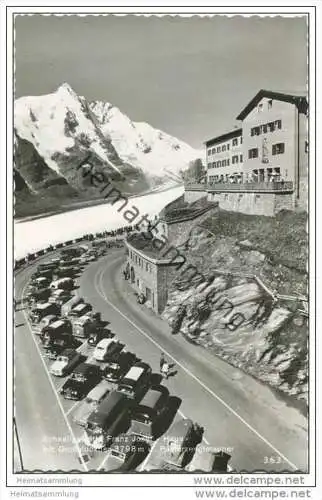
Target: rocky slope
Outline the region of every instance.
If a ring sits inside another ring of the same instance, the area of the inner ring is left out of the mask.
[[[193,279],[183,273],[172,283],[168,303],[163,315],[177,331],[181,332],[189,341],[199,344],[284,393],[306,401],[308,393],[308,319],[301,296],[307,296],[306,250],[306,216],[301,214],[281,213],[275,218],[260,217],[261,221],[248,216],[219,212],[218,216],[210,218],[199,228],[192,230],[186,244],[180,248],[189,262],[194,264],[205,277],[204,283],[198,275]],[[253,275],[259,277],[266,287],[273,292],[273,297],[254,279]],[[279,294],[289,296],[299,296],[298,300],[279,298]],[[229,225],[235,223],[235,231],[228,234]],[[247,240],[241,240],[245,234],[249,235]],[[275,239],[277,230],[280,240]],[[292,233],[294,243],[289,240]],[[291,252],[295,245],[296,251]]]

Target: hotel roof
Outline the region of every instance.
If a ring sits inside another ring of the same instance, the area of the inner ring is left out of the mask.
[[[236,128],[228,132],[207,140],[204,144],[208,147],[228,140],[232,138],[241,136],[242,134],[242,128]]]
[[[288,94],[261,89],[247,105],[242,110],[237,117],[237,120],[243,120],[261,100],[264,97],[275,100],[283,101],[288,102],[295,105],[301,113],[306,113],[308,108],[308,103],[306,97],[292,94]]]

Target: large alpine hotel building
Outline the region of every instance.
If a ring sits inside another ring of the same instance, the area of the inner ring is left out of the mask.
[[[248,213],[261,213],[270,215],[282,208],[294,209],[297,207],[306,209],[307,199],[308,169],[308,141],[307,118],[308,105],[306,97],[279,93],[261,89],[236,118],[242,123],[240,127],[206,141],[207,175],[207,183],[208,199],[219,202],[221,208],[236,210]],[[265,194],[288,195],[283,197],[265,196]]]

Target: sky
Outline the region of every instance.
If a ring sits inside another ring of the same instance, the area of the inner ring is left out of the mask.
[[[118,107],[134,121],[144,121],[188,143],[194,147],[201,149],[205,140],[227,131],[237,125],[236,116],[260,89],[272,90],[298,94],[306,91],[307,77],[307,26],[305,17],[248,17],[238,16],[228,17],[216,15],[212,17],[147,17],[130,15],[122,16],[26,16],[18,15],[15,20],[15,97],[53,93],[63,82],[68,82],[76,92],[90,100],[104,100]]]

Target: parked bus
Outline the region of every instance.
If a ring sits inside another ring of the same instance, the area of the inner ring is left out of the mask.
[[[74,287],[74,281],[72,278],[68,277],[63,277],[65,278],[61,278],[52,282],[51,281],[50,288],[53,289],[59,289],[72,290]]]
[[[92,306],[90,304],[83,302],[78,304],[70,310],[69,315],[70,317],[75,318],[79,318],[82,316],[83,316],[92,310]]]
[[[85,338],[86,338],[95,330],[96,326],[96,321],[94,320],[90,317],[85,315],[75,319],[73,322],[73,334],[78,337]]]
[[[74,307],[81,303],[84,303],[84,299],[76,295],[75,295],[68,301],[62,305],[61,310],[61,315],[63,316],[67,316]]]
[[[92,412],[88,418],[85,427],[85,440],[87,445],[97,449],[102,449],[106,448],[113,438],[124,429],[125,429],[129,422],[130,400],[124,395],[113,390],[99,406],[97,410]]]

